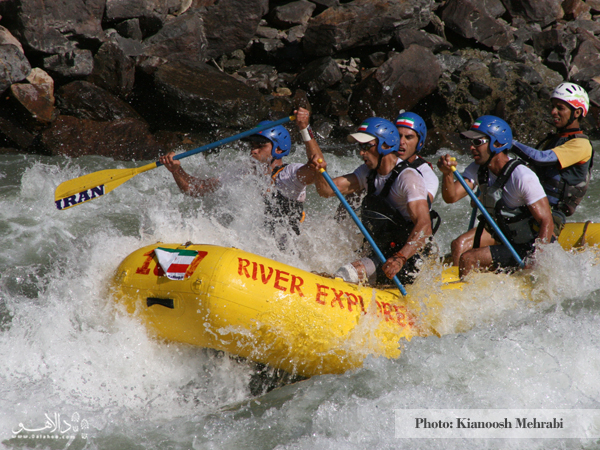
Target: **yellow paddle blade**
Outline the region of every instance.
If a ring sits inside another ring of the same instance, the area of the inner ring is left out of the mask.
[[[64,210],[88,201],[102,196],[110,192],[133,177],[140,173],[153,169],[157,167],[157,162],[152,163],[138,168],[120,169],[109,169],[96,172],[63,182],[55,189],[55,201],[56,207],[60,210]]]

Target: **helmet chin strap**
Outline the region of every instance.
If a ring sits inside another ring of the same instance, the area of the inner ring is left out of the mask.
[[[570,117],[567,123],[564,127],[562,127],[557,131],[563,131],[569,128],[569,127],[576,119],[574,112],[575,114],[575,108],[570,108]]]
[[[482,167],[487,168],[492,160],[498,153],[492,152],[490,148],[490,156],[484,164],[482,164]],[[491,144],[492,146],[491,139],[489,144],[491,147]]]
[[[379,152],[379,156],[377,165],[375,169],[373,170],[377,171],[380,168],[383,157],[384,156],[380,153]]]

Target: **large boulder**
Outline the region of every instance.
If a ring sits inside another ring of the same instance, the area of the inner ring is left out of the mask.
[[[54,85],[54,80],[45,72],[42,69],[34,68],[26,79],[29,83],[16,83],[11,85],[10,90],[13,97],[21,106],[23,110],[27,112],[28,120],[45,125],[53,121],[58,114],[55,108]]]
[[[10,43],[8,44],[0,44],[0,94],[8,88],[14,83],[24,80],[28,76],[32,69],[29,62],[20,48]]]
[[[504,5],[513,17],[518,16],[524,17],[529,21],[538,23],[543,27],[548,25],[563,17],[563,13],[562,6],[563,0],[503,0]]]
[[[57,92],[57,102],[63,114],[75,116],[80,119],[87,119],[95,121],[113,121],[128,118],[134,118],[139,120],[143,120],[141,116],[128,104],[109,92],[87,81],[79,80],[67,84],[59,88]]]
[[[488,47],[497,49],[508,45],[515,39],[509,26],[501,19],[496,19],[486,8],[486,3],[475,0],[450,0],[445,7],[442,14],[442,18],[447,27],[465,38],[472,39]]]
[[[440,64],[430,49],[416,45],[412,45],[401,53],[395,54],[356,87],[353,93],[350,106],[350,115],[357,123],[367,117],[376,116],[387,118],[396,117],[400,109],[410,110],[422,99],[433,92],[437,87],[442,71]]]
[[[102,32],[101,24],[106,0],[7,0],[0,3],[0,13],[3,17],[5,24],[26,49],[49,54],[59,53],[63,54],[76,49],[78,40],[98,39]]]
[[[208,42],[206,37],[204,23],[200,10],[188,10],[187,12],[171,20],[165,24],[158,33],[144,40],[144,49],[143,54],[146,56],[163,58],[175,61],[180,61],[192,63],[203,62],[207,60],[207,48]]]
[[[244,49],[255,34],[261,18],[268,13],[269,0],[221,0],[215,5],[207,8],[203,15],[204,27],[207,40],[206,59],[215,58],[238,49]]]
[[[190,66],[179,63],[168,63],[160,66],[153,75],[155,85],[159,94],[168,106],[177,113],[195,122],[207,125],[240,128],[248,128],[256,125],[259,120],[267,117],[269,108],[268,104],[263,95],[233,77],[205,64]]]
[[[356,0],[351,2],[329,8],[309,21],[302,43],[304,52],[308,55],[315,56],[326,56],[355,47],[387,44],[392,38],[397,29],[408,28],[420,29],[430,23],[431,11],[431,2],[427,0],[399,0],[392,2],[385,0]]]
[[[94,58],[94,64],[92,72],[87,80],[99,86],[120,97],[125,98],[130,94],[133,89],[135,80],[135,63],[133,59],[125,54],[121,48],[116,43],[110,42],[106,42],[100,48]]]
[[[61,155],[72,157],[77,157],[87,155],[99,155],[120,160],[143,160],[156,159],[162,152],[162,148],[151,133],[146,122],[131,118],[122,119],[108,122],[99,122],[86,119],[81,119],[71,116],[60,116],[51,126],[42,133],[42,143],[48,153],[54,156]]]

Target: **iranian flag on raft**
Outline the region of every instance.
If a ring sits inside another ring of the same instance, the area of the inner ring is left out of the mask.
[[[184,280],[187,269],[197,256],[198,252],[193,250],[161,248],[156,248],[154,251],[160,265],[168,278],[172,280]]]

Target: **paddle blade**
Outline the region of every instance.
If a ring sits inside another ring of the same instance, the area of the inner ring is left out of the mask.
[[[96,172],[63,182],[55,189],[55,202],[57,209],[62,210],[70,208],[102,196],[108,193],[138,174],[157,167],[156,162],[138,168],[118,169],[109,169]]]

